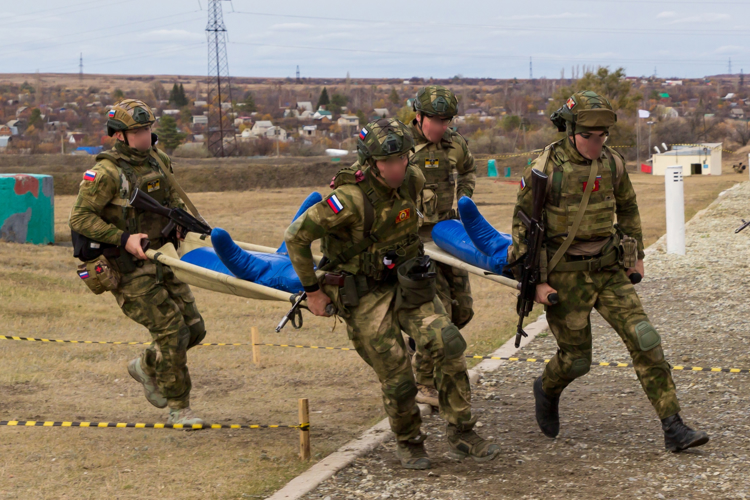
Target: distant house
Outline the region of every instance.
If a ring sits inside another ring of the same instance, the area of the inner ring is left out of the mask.
[[[86,134],[79,132],[68,132],[68,142],[72,144],[80,143],[84,138]]]
[[[663,118],[675,118],[679,117],[678,111],[675,108],[667,106],[662,107],[660,106],[657,111],[659,115]]]
[[[18,135],[19,133],[19,129],[25,129],[25,122],[22,120],[18,119],[14,119],[7,122],[7,126],[11,129],[11,135]]]
[[[207,101],[203,100],[197,100],[194,102],[194,106],[197,107],[207,107]]]
[[[86,107],[90,108],[97,107],[101,107],[102,105],[103,104],[99,101],[94,101],[94,102],[86,104]]]
[[[12,131],[10,127],[6,125],[0,125],[0,137],[13,135]]]
[[[192,118],[192,123],[195,124],[207,125],[208,123],[208,116],[204,115],[193,115]]]
[[[273,126],[265,130],[265,137],[272,139],[277,139],[283,142],[287,141],[287,132],[282,128],[277,126]]]
[[[378,118],[387,118],[390,116],[387,108],[375,108],[374,107],[373,112],[374,117]]]
[[[179,109],[165,109],[162,111],[162,115],[179,115],[180,111]]]
[[[29,118],[31,113],[31,109],[26,106],[22,106],[18,108],[17,109],[15,113],[16,118]]]
[[[300,131],[300,135],[304,137],[315,137],[317,134],[317,125],[310,125],[306,126],[303,126]]]
[[[356,129],[359,128],[359,118],[355,115],[341,115],[337,121],[337,124],[341,127],[352,127]]]
[[[300,101],[296,103],[296,108],[301,111],[307,110],[308,111],[313,112],[313,107],[312,102],[308,101]]]
[[[740,119],[744,119],[745,115],[744,110],[740,108],[735,108],[731,110],[730,111],[730,116],[731,118]],[[1,131],[0,134],[1,136]]]
[[[327,120],[332,120],[333,116],[333,115],[330,111],[323,109],[318,109],[313,116],[313,119],[317,120],[321,120],[325,118],[329,119]]]
[[[191,136],[192,142],[199,143],[203,143],[205,140],[204,135],[202,134],[195,134]]]
[[[251,135],[258,137],[265,135],[267,130],[273,127],[273,122],[266,120],[259,120],[252,126],[251,131]]]
[[[7,147],[11,142],[12,141],[12,137],[8,136],[0,136],[0,149]]]
[[[252,117],[248,116],[241,116],[234,119],[234,125],[237,126],[244,124],[249,125],[247,124],[252,124],[253,120]]]

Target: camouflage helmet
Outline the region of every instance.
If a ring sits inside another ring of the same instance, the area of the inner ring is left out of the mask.
[[[360,131],[357,142],[357,149],[361,164],[369,160],[378,161],[403,155],[414,149],[414,140],[409,128],[396,118],[384,118],[369,123]]]
[[[142,101],[134,99],[126,99],[117,103],[109,110],[107,123],[106,123],[108,135],[111,137],[118,131],[132,130],[145,127],[154,123],[156,119],[150,107]]]
[[[431,85],[419,89],[413,103],[413,110],[429,116],[437,116],[445,118],[453,118],[458,112],[458,100],[454,93],[449,89],[443,86],[437,85]]]
[[[566,131],[570,135],[592,131],[606,131],[617,122],[617,116],[608,100],[604,97],[592,91],[587,90],[573,94],[564,105],[550,116],[551,121],[555,124],[560,132]]]

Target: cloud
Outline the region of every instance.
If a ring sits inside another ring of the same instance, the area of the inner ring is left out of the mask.
[[[146,38],[152,40],[177,41],[190,41],[205,40],[205,34],[192,32],[180,29],[161,29],[151,31],[139,36],[139,38]]]
[[[269,27],[270,30],[281,31],[293,31],[308,30],[314,27],[313,25],[305,23],[283,23],[279,24],[276,24]]]
[[[668,24],[679,24],[700,23],[704,23],[725,21],[729,21],[731,18],[728,14],[710,13],[703,13],[677,19],[669,22]]]
[[[502,16],[497,19],[502,21],[525,20],[557,19],[572,19],[593,18],[598,16],[590,14],[564,12],[566,13],[552,14],[544,14],[524,15]]]
[[[665,19],[677,17],[677,13],[673,11],[664,11],[656,15],[657,20],[658,19]]]

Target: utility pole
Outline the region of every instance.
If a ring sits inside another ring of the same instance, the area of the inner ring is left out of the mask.
[[[300,72],[299,65],[297,65],[296,68],[296,83],[301,83]]]
[[[728,74],[730,75],[732,74],[732,70],[731,57],[729,57],[728,62]]]
[[[209,109],[207,133],[207,148],[216,157],[230,156],[233,152],[235,144],[235,134],[227,112],[231,110],[231,87],[229,77],[226,41],[227,30],[223,20],[221,0],[209,0],[207,5],[208,21],[206,28],[208,47],[208,105]],[[228,111],[223,110],[223,103],[230,103]]]
[[[79,60],[79,81],[82,81],[83,79],[83,70],[82,53],[80,53]]]
[[[529,79],[532,80],[533,80],[532,62],[532,57],[530,57],[529,68]]]

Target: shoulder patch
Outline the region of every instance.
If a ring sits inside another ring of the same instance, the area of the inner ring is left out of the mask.
[[[335,194],[332,194],[326,201],[329,207],[330,207],[334,214],[338,214],[344,207],[343,205]]]
[[[97,176],[97,172],[93,170],[87,170],[83,175],[83,180],[86,181],[94,182],[95,181]]]
[[[410,208],[407,208],[400,211],[397,216],[395,222],[397,224],[406,220],[410,218],[411,214],[411,212]]]

